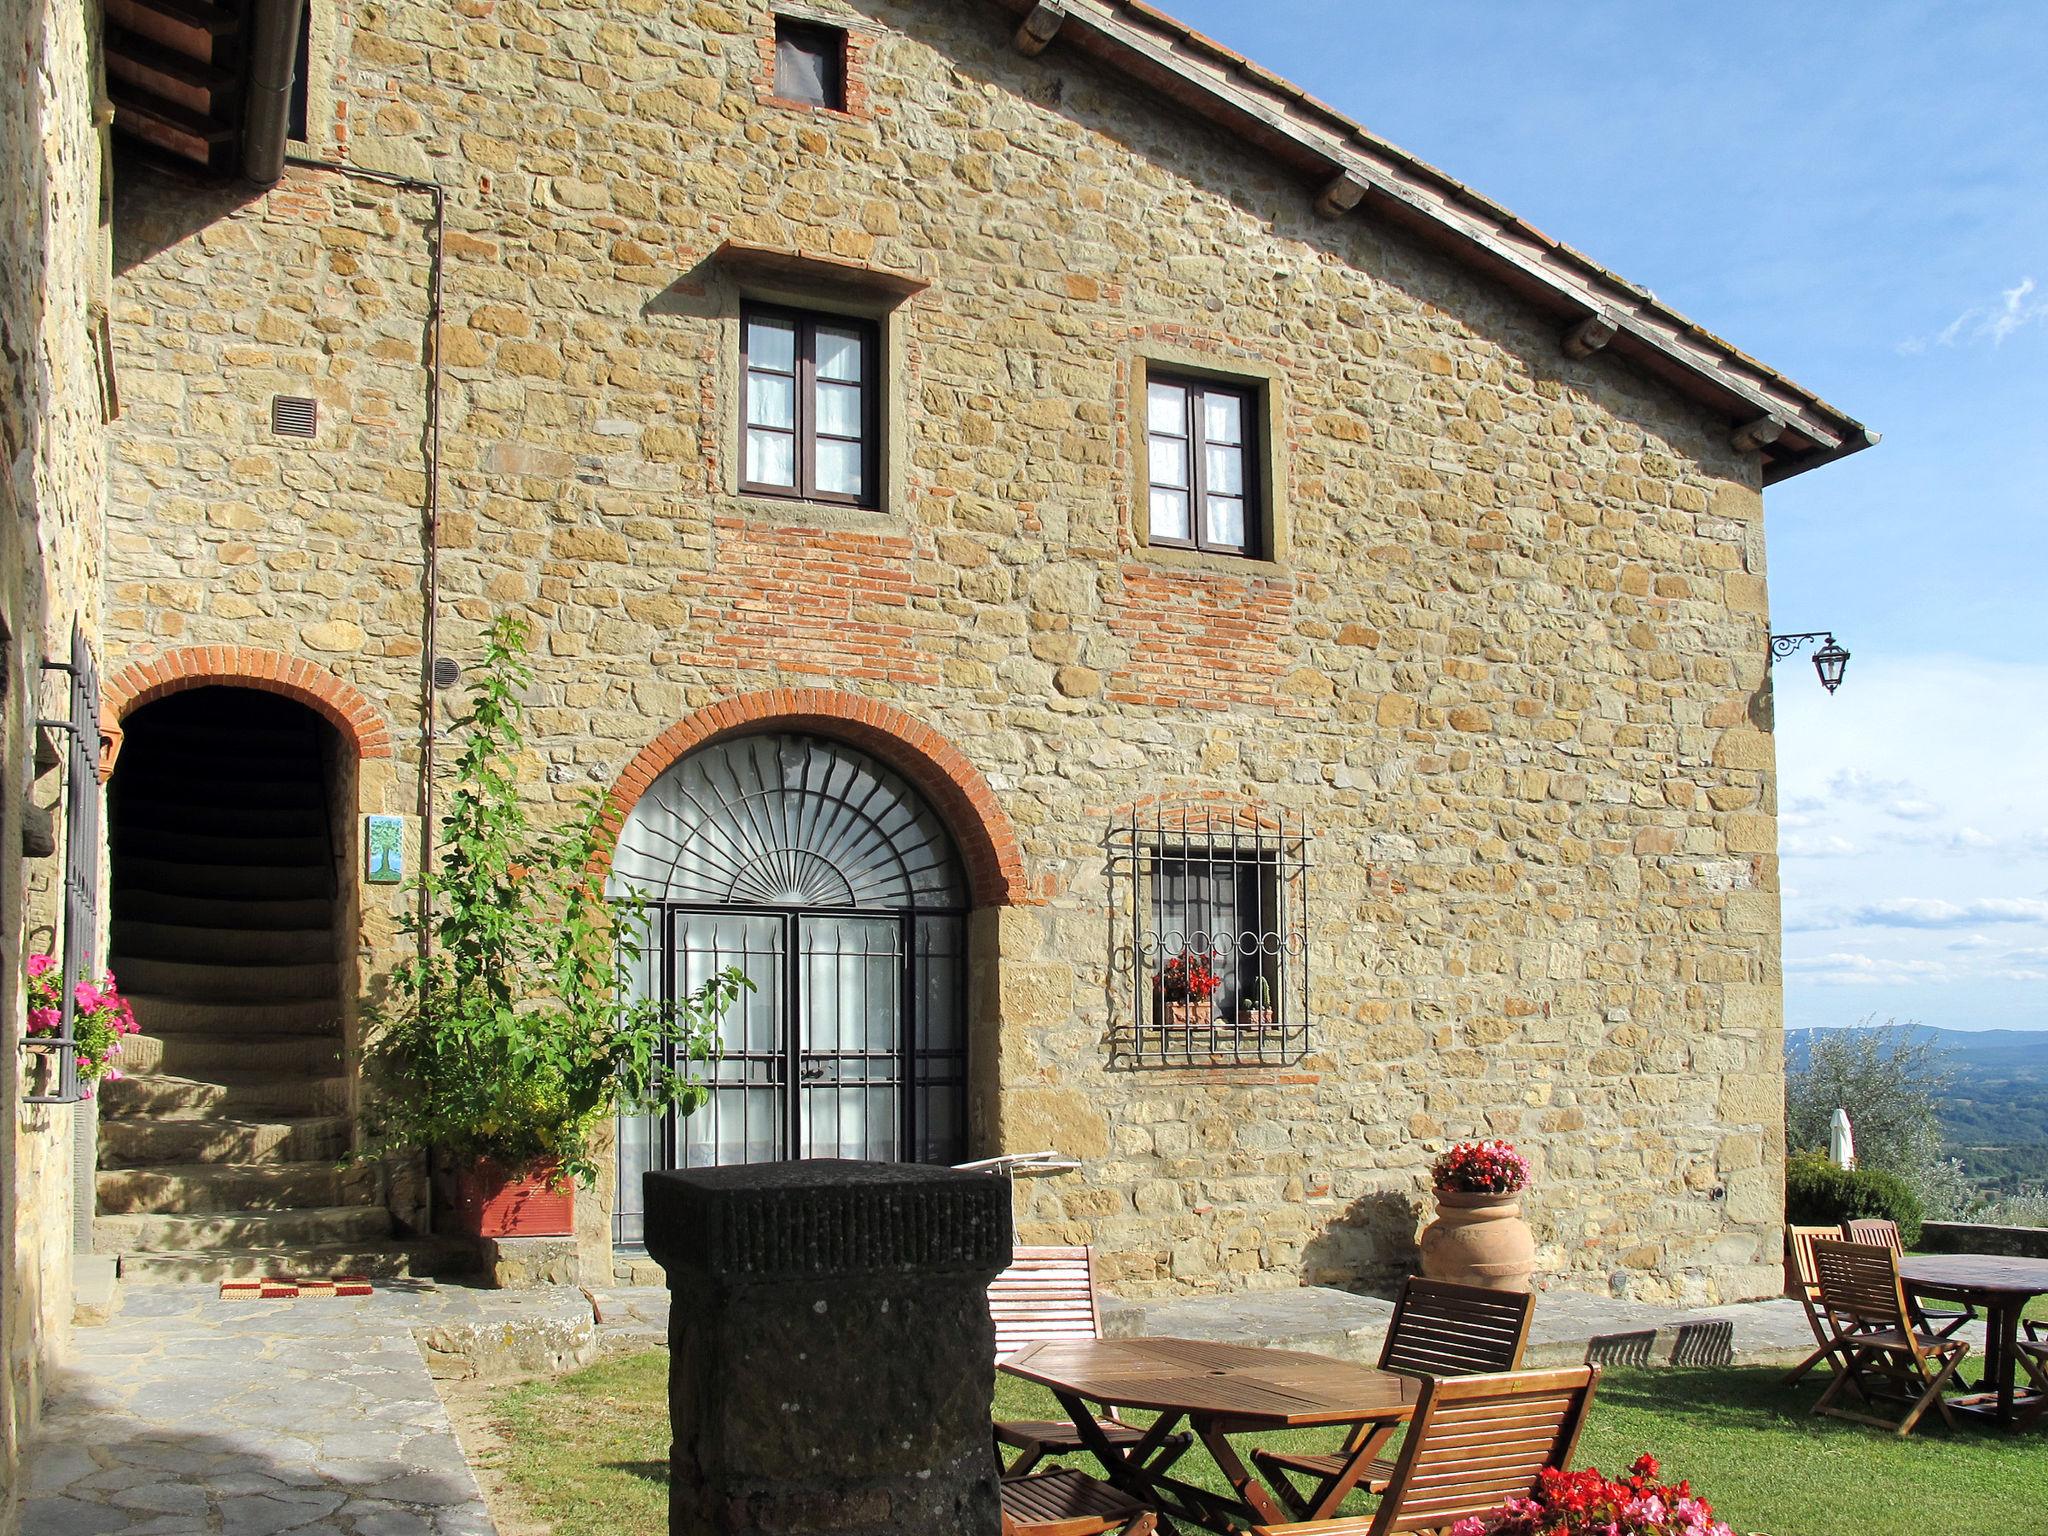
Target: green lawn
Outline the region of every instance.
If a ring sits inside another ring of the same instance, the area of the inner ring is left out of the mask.
[[[1658,1454],[1670,1477],[1688,1476],[1738,1531],[1779,1536],[1938,1536],[1949,1531],[2012,1532],[2040,1529],[2048,1503],[2048,1435],[2008,1437],[1977,1429],[1928,1431],[1903,1442],[1881,1431],[1807,1414],[1820,1387],[1781,1388],[1774,1368],[1611,1371],[1604,1376],[1578,1459],[1616,1471],[1646,1448]],[[508,1444],[498,1463],[533,1517],[553,1523],[554,1536],[603,1536],[666,1529],[666,1352],[657,1351],[607,1362],[566,1378],[507,1388],[493,1396],[492,1409]],[[997,1380],[994,1409],[1004,1417],[1056,1417],[1050,1395],[1006,1376]],[[1198,1448],[1180,1463],[1190,1479],[1222,1490],[1220,1474]],[[1306,1432],[1266,1442],[1323,1446],[1331,1436]]]

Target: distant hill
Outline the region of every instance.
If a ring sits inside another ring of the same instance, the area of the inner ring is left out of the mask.
[[[1942,1125],[1953,1150],[1973,1179],[1988,1188],[2014,1189],[2021,1185],[2048,1182],[2048,1031],[1959,1031],[1912,1025],[1886,1026],[1910,1032],[1915,1041],[1932,1041],[1944,1054],[1954,1082],[1937,1103]],[[1813,1030],[1788,1030],[1786,1040],[1788,1068],[1804,1064]]]

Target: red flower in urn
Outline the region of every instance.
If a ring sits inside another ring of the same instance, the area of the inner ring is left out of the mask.
[[[1435,1190],[1441,1193],[1507,1195],[1526,1189],[1530,1181],[1530,1165],[1509,1141],[1492,1140],[1457,1144],[1441,1155],[1433,1165],[1432,1180]]]

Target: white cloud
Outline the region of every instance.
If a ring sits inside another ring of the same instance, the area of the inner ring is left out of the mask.
[[[1836,834],[1822,834],[1810,835],[1795,833],[1780,839],[1780,856],[1821,859],[1855,857],[1863,851],[1859,845]]]
[[[1786,959],[1786,970],[1799,974],[1805,983],[1823,986],[1911,985],[1924,981],[1947,980],[1951,974],[1950,967],[1940,961],[1876,957],[1860,952],[1838,951],[1823,955]]]
[[[1924,353],[1930,345],[1953,347],[1964,341],[1988,341],[1996,348],[2021,329],[2048,319],[2048,295],[2041,295],[2034,277],[2026,275],[2012,287],[2002,290],[1997,300],[1968,307],[1930,338],[1910,338],[1898,344],[1897,351],[1910,355]]]
[[[1934,898],[1896,898],[1866,903],[1839,911],[1844,926],[1871,926],[1895,928],[1948,928],[1983,923],[2048,923],[2048,899],[1994,897],[1957,902]]]

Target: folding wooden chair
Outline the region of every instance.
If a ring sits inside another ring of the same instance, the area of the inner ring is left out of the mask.
[[[1519,1367],[1533,1313],[1534,1297],[1410,1276],[1401,1290],[1378,1363],[1382,1370],[1427,1377],[1454,1377],[1514,1371]],[[1368,1422],[1353,1430],[1339,1453],[1323,1455],[1253,1450],[1253,1462],[1277,1489],[1294,1496],[1298,1513],[1325,1500],[1363,1445],[1370,1440],[1376,1453],[1392,1436],[1399,1425]],[[1394,1473],[1395,1461],[1376,1456],[1356,1485],[1371,1492],[1382,1492]],[[1304,1497],[1291,1479],[1297,1476],[1315,1479],[1311,1492]]]
[[[1124,1536],[1153,1536],[1158,1529],[1156,1514],[1124,1493],[1076,1470],[1056,1469],[1028,1476],[1004,1479],[1001,1484],[1001,1536],[1101,1536],[1119,1531]]]
[[[1826,1362],[1832,1374],[1838,1372],[1837,1351],[1838,1326],[1821,1311],[1817,1273],[1813,1257],[1813,1244],[1816,1239],[1840,1237],[1840,1228],[1827,1226],[1808,1226],[1788,1224],[1786,1228],[1785,1251],[1788,1273],[1787,1292],[1801,1302],[1818,1347],[1783,1377],[1783,1385],[1795,1385],[1821,1363]]]
[[[1908,1435],[1930,1407],[1937,1408],[1951,1428],[1956,1422],[1942,1394],[1971,1348],[1965,1340],[1939,1337],[1915,1324],[1899,1277],[1897,1257],[1889,1247],[1820,1238],[1812,1244],[1823,1311],[1841,1325],[1837,1335],[1838,1375],[1812,1411],[1892,1429],[1899,1436]],[[1886,1401],[1905,1404],[1907,1411],[1900,1422],[1834,1406],[1844,1391],[1853,1391],[1873,1411]]]
[[[1100,1337],[1100,1320],[1092,1269],[1092,1249],[1088,1247],[1015,1247],[1011,1264],[989,1287],[989,1306],[995,1326],[998,1362],[1032,1343],[1055,1340],[1093,1340]],[[1059,1420],[998,1421],[994,1426],[999,1458],[1005,1445],[1020,1452],[1003,1473],[1007,1478],[1023,1477],[1048,1455],[1075,1454],[1086,1449],[1074,1424]],[[1143,1441],[1145,1428],[1122,1422],[1113,1408],[1095,1421],[1113,1448],[1126,1453]],[[1165,1441],[1152,1464],[1162,1470],[1187,1451],[1193,1437],[1178,1433]]]
[[[1568,1369],[1448,1378],[1426,1378],[1408,1433],[1379,1506],[1372,1515],[1254,1527],[1259,1536],[1391,1536],[1395,1533],[1445,1530],[1463,1518],[1493,1513],[1511,1497],[1531,1494],[1545,1468],[1567,1469],[1601,1370],[1596,1365]]]
[[[2048,1413],[2048,1326],[2032,1320],[2024,1320],[2027,1337],[2016,1345],[2018,1363],[2032,1379],[2036,1394],[2029,1405],[2021,1409],[2017,1416],[2017,1427],[2029,1428]]]
[[[1897,1258],[1903,1259],[1904,1251],[1901,1232],[1896,1222],[1889,1219],[1852,1219],[1841,1222],[1840,1237],[1849,1242],[1888,1247]],[[1920,1299],[1909,1294],[1908,1303],[1918,1325],[1944,1339],[1978,1317],[1975,1308],[1966,1304],[1960,1309],[1927,1307]]]

